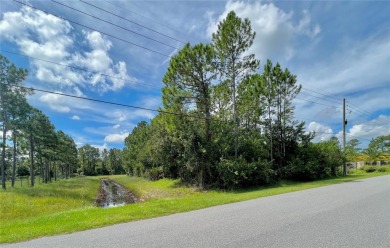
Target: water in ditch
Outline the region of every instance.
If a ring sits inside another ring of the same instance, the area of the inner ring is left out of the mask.
[[[115,182],[110,179],[106,178],[102,179],[101,180],[101,184],[98,196],[97,197],[96,202],[97,206],[105,208],[120,206],[127,204],[135,203],[137,200],[136,196],[129,190],[127,188],[120,184]]]

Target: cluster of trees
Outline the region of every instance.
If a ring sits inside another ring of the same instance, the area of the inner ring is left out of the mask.
[[[28,75],[27,70],[19,68],[12,64],[7,58],[0,54],[0,97],[1,149],[1,161],[0,159],[2,188],[6,188],[6,179],[10,177],[14,186],[16,176],[30,175],[30,185],[34,187],[35,181],[35,175],[40,175],[44,184],[60,175],[69,178],[77,167],[77,149],[75,143],[72,138],[60,130],[56,131],[54,126],[43,112],[29,104],[26,99],[26,95],[34,93],[32,91],[24,87],[22,83]]]
[[[21,85],[28,71],[16,67],[1,55],[0,95],[1,151],[1,169],[2,187],[5,188],[5,177],[11,175],[13,185],[17,173],[30,174],[31,186],[34,186],[34,176],[39,174],[45,183],[58,176],[70,177],[74,172],[85,175],[127,174],[158,179],[163,177],[178,178],[183,182],[204,186],[229,187],[243,187],[263,184],[282,179],[310,180],[336,174],[339,167],[347,160],[352,160],[361,153],[357,148],[358,140],[350,140],[344,153],[337,138],[315,144],[311,142],[315,134],[304,132],[304,123],[295,120],[292,102],[301,89],[294,74],[268,59],[260,73],[260,61],[252,54],[247,54],[255,38],[249,19],[238,18],[234,12],[230,12],[224,21],[220,22],[210,44],[185,45],[171,60],[163,80],[162,99],[163,104],[158,115],[149,122],[141,121],[125,140],[125,149],[105,149],[100,153],[98,148],[88,145],[77,148],[72,138],[61,131],[57,131],[46,115],[26,102],[26,95],[33,93]],[[372,162],[389,152],[390,136],[382,136],[373,140],[364,153]]]
[[[217,31],[212,36],[212,44],[187,44],[171,59],[163,81],[165,85],[162,90],[163,107],[151,123],[141,122],[125,140],[123,155],[126,172],[136,175],[145,175],[153,179],[164,177],[180,178],[184,182],[196,184],[200,186],[239,187],[263,184],[283,178],[312,179],[334,174],[343,162],[344,157],[337,139],[317,144],[310,143],[314,135],[304,132],[304,123],[295,120],[292,102],[302,88],[297,83],[296,76],[279,64],[274,65],[269,59],[260,74],[260,63],[253,54],[247,53],[254,40],[255,36],[249,20],[238,18],[233,11],[218,26]]]
[[[358,139],[353,139],[348,142],[346,146],[345,153],[346,159],[351,162],[360,162],[364,161],[372,165],[379,161],[386,161],[386,162],[390,161],[390,135],[383,135],[372,139],[367,148],[363,149],[359,148],[360,143]]]
[[[114,148],[109,150],[105,149],[100,153],[99,148],[94,147],[88,144],[86,144],[78,149],[78,162],[79,166],[77,170],[78,174],[88,176],[101,175],[120,174],[124,174],[125,172],[123,165],[122,152],[121,150]]]
[[[30,186],[34,186],[37,175],[41,179],[43,183],[47,183],[58,178],[68,178],[72,176],[76,173],[79,175],[97,175],[120,174],[125,173],[122,160],[122,151],[118,149],[104,149],[100,154],[99,149],[87,144],[78,148],[72,138],[60,130],[56,130],[48,117],[40,110],[30,105],[27,101],[26,96],[33,93],[33,91],[23,86],[23,82],[28,74],[27,70],[18,68],[5,57],[0,54],[0,121],[1,125],[0,129],[1,161],[0,159],[2,188],[6,189],[6,180],[11,178],[11,185],[14,186],[17,176],[29,176],[30,180]]]

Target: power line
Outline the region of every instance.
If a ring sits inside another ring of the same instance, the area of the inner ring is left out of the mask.
[[[343,101],[341,100],[343,99],[335,97],[331,95],[322,93],[314,90],[310,90],[310,88],[306,87],[302,87],[302,89],[312,92],[325,96],[332,98],[339,101]],[[318,90],[320,90],[319,88]],[[323,89],[322,91],[324,91]]]
[[[171,27],[169,25],[163,24],[151,18],[144,16],[133,11],[127,8],[120,7],[109,1],[103,0],[105,2],[117,8],[125,10],[128,12],[132,13],[141,17],[149,20],[163,27],[170,29],[170,30],[187,36],[185,33]]]
[[[136,81],[133,81],[118,77],[111,75],[89,70],[79,67],[63,64],[56,62],[51,61],[30,56],[25,55],[20,53],[13,52],[1,49],[0,50],[1,52],[5,52],[7,53],[16,55],[26,57],[30,59],[42,61],[49,63],[66,67],[73,69],[74,69],[87,72],[94,74],[98,74],[98,75],[115,79],[117,79],[134,84],[142,85],[154,88],[158,88],[158,87],[152,84],[141,83]]]
[[[122,19],[139,26],[156,33],[171,39],[181,43],[184,44],[186,43],[170,36],[157,31],[140,24],[118,15],[112,12],[106,10],[97,6],[82,0],[79,0],[82,2],[95,8],[110,14]]]
[[[334,106],[321,103],[320,103],[313,101],[309,100],[296,97],[294,98],[297,99],[309,102],[314,103],[325,106],[337,109],[340,109],[340,107],[338,107]]]
[[[28,90],[36,91],[46,93],[63,96],[78,99],[90,101],[95,102],[112,105],[136,109],[144,110],[166,114],[178,116],[187,117],[203,120],[207,120],[207,118],[205,118],[193,115],[170,112],[162,110],[154,109],[147,108],[138,106],[125,104],[102,100],[91,98],[73,95],[59,92],[57,92],[41,89],[30,87],[23,86],[19,85],[11,85],[7,83],[0,83],[1,84],[6,85],[12,87],[16,87]],[[211,120],[213,119],[208,119]]]
[[[352,106],[348,106],[354,109],[348,109],[351,113],[355,113],[360,116],[363,117],[367,118],[368,119],[373,119],[370,121],[375,121],[385,125],[389,125],[390,123],[390,122],[387,122],[383,120],[381,120],[378,118],[371,114],[366,114],[358,109],[357,109]]]
[[[350,106],[356,109],[359,109],[361,111],[371,115],[372,114],[367,111],[354,104],[349,101],[347,102],[351,105],[353,106]]]
[[[137,44],[123,39],[115,36],[98,30],[85,25],[79,23],[60,16],[53,14],[38,8],[19,1],[17,0],[13,0],[13,1],[30,8],[35,9],[44,13],[51,15],[69,22],[75,24],[89,29],[105,35],[121,41],[138,47],[161,55],[166,57],[171,58],[171,56],[154,50]]]
[[[330,100],[320,97],[310,94],[304,92],[300,92],[300,94],[303,94],[314,97],[315,98],[317,98],[321,100],[326,101],[333,103],[339,104],[339,102],[337,102]]]
[[[152,38],[134,31],[116,24],[103,19],[90,14],[72,7],[64,4],[60,2],[54,0],[50,0],[55,3],[63,6],[78,12],[96,19],[114,26],[135,34],[145,38],[161,44],[169,47],[175,49],[180,49],[178,48],[165,43]]]

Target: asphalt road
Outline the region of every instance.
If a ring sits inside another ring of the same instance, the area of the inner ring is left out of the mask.
[[[116,247],[264,247],[362,247],[390,247],[390,176],[378,177],[269,197],[252,200],[157,218],[121,224],[65,235],[46,237],[26,242],[0,246],[2,247],[35,247],[39,248],[48,247],[103,247],[107,248]]]

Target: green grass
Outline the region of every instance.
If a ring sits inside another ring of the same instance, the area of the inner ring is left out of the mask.
[[[298,182],[284,181],[275,185],[242,190],[222,191],[218,190],[200,191],[195,188],[180,186],[178,181],[165,179],[153,182],[144,179],[124,176],[111,176],[112,179],[126,186],[134,192],[140,199],[139,203],[113,208],[104,209],[95,207],[94,202],[99,185],[99,177],[85,177],[63,180],[46,185],[38,185],[34,189],[29,187],[9,189],[0,192],[0,243],[21,241],[39,237],[72,232],[109,225],[117,223],[137,220],[166,215],[251,199],[296,191],[382,175],[390,174],[390,166],[386,172],[373,172],[369,173],[359,170],[345,177],[339,177],[310,182]]]

